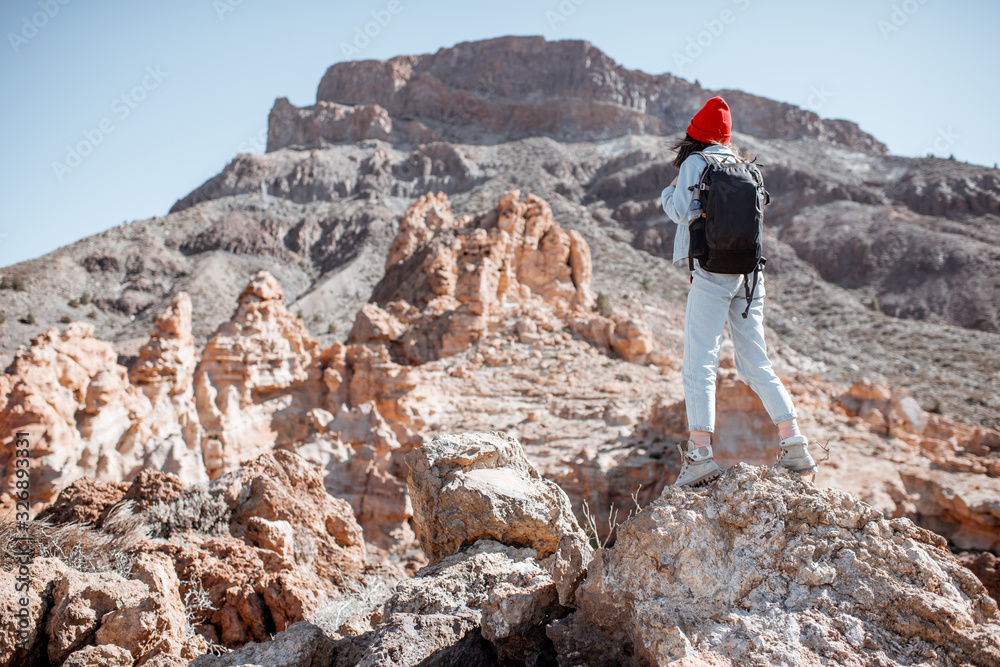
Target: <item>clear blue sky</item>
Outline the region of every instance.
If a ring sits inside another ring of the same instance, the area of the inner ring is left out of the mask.
[[[441,0],[396,0],[402,9],[356,57],[345,58],[342,48],[389,0],[326,2],[302,0],[101,0],[4,0],[0,14],[0,80],[3,86],[0,227],[0,267],[27,259],[129,220],[165,214],[173,202],[222,169],[238,152],[263,152],[268,111],[276,97],[287,96],[296,105],[312,105],[319,80],[328,66],[340,60],[426,53],[458,42],[513,34],[589,40],[622,65],[655,74],[670,72],[711,88],[734,88],[815,109],[822,117],[851,119],[901,155],[937,154],[991,166],[1000,159],[1000,131],[991,126],[1000,119],[1000,51],[995,32],[1000,23],[1000,4],[994,0],[841,0],[837,2],[738,0],[689,1],[527,0],[482,3]],[[67,147],[96,136],[103,126],[106,131],[92,153],[56,172],[54,162],[67,163]],[[690,41],[700,39],[706,46],[689,62],[681,62]]]

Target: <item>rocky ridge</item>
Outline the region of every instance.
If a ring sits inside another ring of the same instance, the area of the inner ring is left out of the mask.
[[[348,96],[317,106],[327,120],[264,156],[241,156],[164,218],[123,226],[4,272],[27,283],[26,291],[0,290],[0,308],[40,308],[37,324],[0,324],[0,344],[12,352],[32,328],[43,328],[0,377],[0,438],[27,429],[32,443],[32,493],[53,545],[75,534],[70,522],[86,522],[98,553],[118,539],[130,555],[171,566],[186,598],[149,602],[173,585],[110,562],[97,567],[115,602],[88,607],[86,623],[38,636],[37,653],[58,645],[59,659],[134,664],[158,651],[181,660],[216,644],[250,650],[217,658],[230,665],[259,650],[257,665],[304,660],[375,664],[389,654],[420,660],[549,664],[586,649],[586,613],[573,611],[594,541],[625,540],[621,515],[655,504],[680,465],[671,445],[685,430],[679,372],[685,277],[664,262],[673,238],[657,206],[658,189],[674,175],[656,114],[635,111],[655,86],[676,86],[684,100],[686,81],[619,71],[597,58],[594,69],[627,96],[575,81],[560,100],[538,99],[530,84],[508,81],[502,97],[485,93],[481,116],[444,122],[426,91],[451,102],[470,99],[459,63],[475,62],[475,44],[373,73],[365,62],[328,74],[327,94]],[[892,541],[901,535],[920,543],[907,557],[940,544],[904,521],[938,532],[992,591],[1000,542],[996,346],[988,278],[970,270],[996,246],[995,184],[990,169],[889,156],[828,120],[786,138],[759,124],[780,106],[749,96],[740,103],[757,110],[736,140],[762,157],[775,204],[769,211],[769,334],[774,360],[813,439],[833,445],[817,482],[824,501]],[[795,627],[821,628],[827,644],[809,637],[779,642],[782,655],[882,661],[978,659],[961,624],[921,631],[916,651],[898,649],[900,626],[885,626],[876,608],[860,648],[855,630],[815,611],[768,609],[759,625],[791,638]],[[773,462],[774,430],[756,397],[738,379],[727,342],[720,368],[717,449],[724,464]],[[719,664],[744,629],[666,626],[659,647],[620,623],[602,647],[620,657],[692,651],[688,664]],[[944,552],[930,557],[956,590],[888,582],[938,607],[943,594],[984,627],[992,621]],[[347,103],[354,75],[406,87],[406,105],[366,116],[368,102]],[[113,612],[140,629],[161,616],[170,641],[158,650],[143,634],[100,641],[93,623]],[[68,561],[43,567],[36,618],[50,614],[53,581],[93,580],[94,564]],[[0,507],[11,506],[12,450],[0,449]],[[732,474],[765,496],[774,492],[775,479],[742,468]],[[512,135],[480,142],[499,115],[519,111]],[[594,118],[650,133],[596,139]],[[515,39],[481,46],[539,53],[562,46]],[[513,437],[466,438],[455,456],[447,434],[500,430]],[[61,329],[44,327],[82,308],[96,316]],[[541,508],[561,507],[558,531],[545,533]],[[130,511],[151,535],[115,532]],[[602,108],[586,112],[574,98],[592,86]],[[482,507],[480,529],[465,531],[461,510]],[[572,46],[547,76],[573,73]],[[386,136],[367,137],[372,118],[388,119]],[[417,143],[395,133],[400,127],[432,132]],[[412,477],[421,460],[441,477]],[[429,502],[435,488],[463,502]],[[289,119],[271,124],[276,137],[295,127]],[[495,495],[505,485],[525,492],[522,499]],[[284,498],[280,485],[294,487],[304,500]],[[732,601],[713,599],[717,617]],[[409,584],[395,582],[427,565]],[[463,593],[436,600],[459,583]]]
[[[592,552],[578,529],[547,524],[546,492],[530,489],[537,473],[522,464],[519,443],[496,434],[462,434],[429,442],[411,471],[411,492],[416,496],[435,479],[446,481],[453,494],[435,506],[442,514],[461,513],[468,499],[484,510],[482,517],[545,542],[549,531],[560,533],[557,550],[547,557],[524,544],[525,536],[515,532],[498,541],[431,512],[420,515],[453,547],[436,552],[439,560],[399,585],[383,607],[384,614],[369,632],[338,639],[302,623],[265,644],[250,644],[222,658],[200,657],[194,664],[203,667],[261,664],[264,655],[282,657],[270,664],[315,665],[295,656],[303,636],[309,637],[307,653],[330,665],[434,665],[457,664],[650,665],[823,664],[831,660],[844,665],[993,664],[1000,655],[1000,614],[984,588],[944,547],[943,539],[904,520],[890,520],[847,493],[822,489],[778,471],[740,464],[728,470],[716,484],[704,490],[671,489],[622,525],[615,545]],[[477,474],[455,474],[450,466],[426,465],[438,461],[459,461]],[[502,477],[514,486],[494,483]]]

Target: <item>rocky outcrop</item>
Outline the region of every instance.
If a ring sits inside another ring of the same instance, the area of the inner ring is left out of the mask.
[[[287,98],[277,98],[268,118],[268,151],[289,146],[317,146],[326,143],[354,142],[366,139],[389,139],[393,130],[393,123],[387,111],[379,105],[361,106],[351,106],[328,102],[321,102],[306,109],[299,109],[290,104]]]
[[[0,441],[13,444],[15,432],[27,432],[33,464],[29,467],[33,502],[36,509],[53,500],[64,486],[85,475],[111,481],[120,481],[124,459],[118,447],[138,444],[130,440],[135,424],[147,416],[151,409],[148,399],[129,384],[125,367],[117,364],[112,344],[95,339],[92,325],[74,323],[62,330],[52,329],[32,340],[32,346],[22,351],[10,368],[6,382],[9,387],[0,416]],[[0,449],[0,470],[4,471],[4,491],[12,491],[14,482],[13,447]]]
[[[105,506],[109,495],[92,492],[96,485],[81,480],[65,490],[47,516],[49,521],[96,517],[95,526],[32,524],[31,605],[29,655],[43,650],[51,661],[98,659],[90,654],[116,646],[125,649],[139,665],[158,655],[190,659],[205,652],[210,644],[234,648],[251,641],[264,641],[355,589],[374,565],[385,582],[403,575],[391,562],[369,563],[361,529],[349,504],[326,493],[320,471],[292,452],[278,451],[264,455],[202,487],[185,487],[175,475],[148,470],[139,475],[113,505]],[[0,577],[11,582],[0,605],[15,611],[14,571],[3,570]],[[80,502],[72,515],[66,509],[73,500]],[[5,524],[2,528],[8,536],[13,529]]]
[[[11,386],[0,422],[0,439],[11,441],[15,432],[27,431],[33,465],[32,495],[37,504],[50,503],[64,486],[85,475],[103,482],[127,481],[146,466],[174,472],[190,482],[208,481],[201,453],[201,429],[194,403],[192,383],[196,357],[191,330],[191,305],[184,293],[157,319],[150,341],[140,351],[139,360],[131,372],[117,363],[113,345],[95,339],[93,326],[73,323],[60,332],[54,329],[33,340],[33,345],[18,356],[7,377]],[[10,480],[13,471],[8,469],[4,478]],[[0,460],[0,467],[6,467],[6,460]]]
[[[920,159],[918,163],[892,186],[892,194],[912,210],[922,214],[953,218],[968,215],[1000,214],[1000,174],[997,170],[957,161],[932,158]]]
[[[410,471],[408,483],[414,508],[414,517],[420,528],[420,540],[425,552],[433,563],[480,539],[491,539],[508,545],[533,548],[540,559],[554,553],[563,534],[583,534],[564,492],[553,483],[541,477],[525,456],[520,442],[503,433],[442,436],[406,455]]]
[[[631,362],[668,364],[668,356],[641,321],[624,317],[609,318],[593,312],[594,300],[590,286],[593,271],[589,246],[578,232],[564,230],[555,221],[548,203],[531,194],[522,202],[518,191],[504,193],[494,210],[456,220],[444,193],[422,197],[407,210],[387,257],[386,275],[373,291],[373,300],[359,314],[351,334],[351,342],[385,345],[392,357],[403,364],[416,364],[459,353],[481,340],[488,330],[500,328],[514,318],[519,338],[537,338],[538,331],[561,328],[560,320],[569,320],[579,335]]]
[[[186,634],[185,610],[177,592],[179,584],[171,564],[161,557],[147,556],[136,560],[130,580],[114,572],[81,572],[57,558],[35,558],[30,567],[29,588],[25,593],[29,609],[27,650],[4,651],[0,659],[0,665],[48,663],[74,665],[143,665],[171,657],[175,660],[156,664],[181,665],[208,649],[204,637]],[[0,576],[3,583],[4,633],[13,638],[19,602],[15,589],[15,574],[2,571]]]
[[[387,61],[360,61],[339,63],[330,68],[319,85],[316,106],[294,111],[284,99],[277,102],[270,118],[268,151],[292,144],[315,146],[327,142],[376,137],[416,142],[427,136],[453,141],[496,142],[531,136],[548,136],[564,141],[592,141],[629,134],[665,134],[682,130],[693,113],[714,93],[671,75],[653,76],[625,69],[588,42],[573,40],[549,42],[542,37],[508,37],[458,44],[429,55],[397,57]],[[809,136],[830,143],[873,152],[886,153],[885,146],[846,121],[822,120],[811,111],[734,91],[722,92],[739,100],[745,111],[741,118],[740,130],[756,136],[776,138]],[[380,114],[403,121],[398,129]],[[351,113],[340,105],[356,108]]]
[[[543,629],[548,622],[566,615],[591,552],[561,489],[541,477],[527,461],[519,443],[502,433],[443,436],[411,452],[406,459],[411,469],[409,484],[422,546],[432,562],[412,579],[401,581],[384,607],[381,622],[367,641],[359,665],[402,664],[551,664],[556,655]]]
[[[262,456],[212,482],[208,497],[189,491],[172,503],[165,503],[153,511],[159,522],[185,529],[184,517],[194,515],[200,538],[151,542],[143,546],[144,551],[166,554],[175,564],[179,578],[187,583],[182,592],[204,590],[203,608],[197,610],[203,620],[198,630],[217,643],[234,648],[248,641],[260,641],[300,620],[329,601],[338,598],[364,571],[367,561],[362,532],[348,503],[326,494],[320,472],[302,458],[284,450]],[[211,512],[222,512],[221,531],[209,532],[209,516],[199,508],[214,503],[222,504]]]
[[[572,618],[549,628],[563,664],[616,665],[662,664],[688,656],[717,660],[809,663],[828,659],[844,665],[907,664],[915,660],[947,664],[994,664],[1000,657],[1000,622],[996,605],[982,586],[944,547],[943,539],[904,520],[889,520],[848,494],[818,488],[781,472],[738,464],[705,491],[670,489],[620,529],[614,549],[599,550],[577,595],[578,610]]]
[[[546,304],[557,316],[588,309],[594,301],[590,291],[591,265],[589,248],[578,232],[563,230],[554,219],[546,202],[530,194],[521,203],[519,191],[506,193],[494,209],[477,216],[455,220],[444,193],[422,197],[407,210],[388,255],[385,276],[373,291],[373,301],[388,311],[385,315],[370,307],[361,314],[352,333],[352,341],[397,343],[399,356],[412,364],[458,353],[479,340],[488,327],[518,303],[535,300]]]
[[[258,274],[244,290],[233,318],[210,339],[204,350],[194,379],[196,400],[204,434],[203,447],[205,466],[212,477],[279,444],[301,441],[306,432],[304,415],[306,406],[320,405],[319,346],[301,322],[286,310],[281,286],[270,274],[263,272]]]
[[[185,292],[174,299],[169,308],[156,319],[148,342],[140,349],[136,363],[129,372],[130,382],[148,398],[152,409],[135,437],[144,443],[142,466],[174,473],[189,483],[208,481],[202,454],[202,430],[195,402],[193,379],[198,360],[192,329],[192,312],[191,299]],[[123,476],[128,479],[132,470]]]
[[[793,247],[800,256],[814,266],[825,280],[849,288],[872,287],[878,308],[890,315],[915,319],[941,319],[967,328],[993,332],[1000,331],[1000,315],[995,304],[1000,303],[995,238],[982,233],[983,223],[978,219],[959,221],[918,215],[905,209],[843,201],[835,201],[798,211],[782,229],[779,238]]]

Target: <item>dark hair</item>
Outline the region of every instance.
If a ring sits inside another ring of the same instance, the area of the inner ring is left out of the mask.
[[[706,148],[714,144],[727,145],[735,156],[741,160],[748,160],[748,156],[735,146],[727,144],[719,144],[719,142],[703,142],[695,139],[686,133],[684,138],[679,140],[674,145],[670,146],[670,150],[676,151],[677,155],[671,163],[673,166],[679,169],[682,164],[691,154],[703,151]]]

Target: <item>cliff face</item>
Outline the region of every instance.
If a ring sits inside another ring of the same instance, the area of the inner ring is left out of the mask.
[[[269,120],[269,151],[296,144],[306,148],[321,143],[370,138],[398,140],[414,144],[434,140],[468,143],[496,143],[532,136],[549,136],[562,141],[595,141],[630,134],[666,135],[684,131],[690,118],[713,93],[668,74],[654,76],[623,68],[588,42],[571,40],[550,42],[540,37],[507,37],[463,43],[424,56],[401,56],[388,61],[341,62],[331,67],[320,82],[316,106],[298,111],[284,100],[277,102]],[[719,91],[739,104],[741,132],[764,138],[810,138],[874,154],[885,154],[885,146],[850,122],[821,120],[811,111],[734,91]]]

